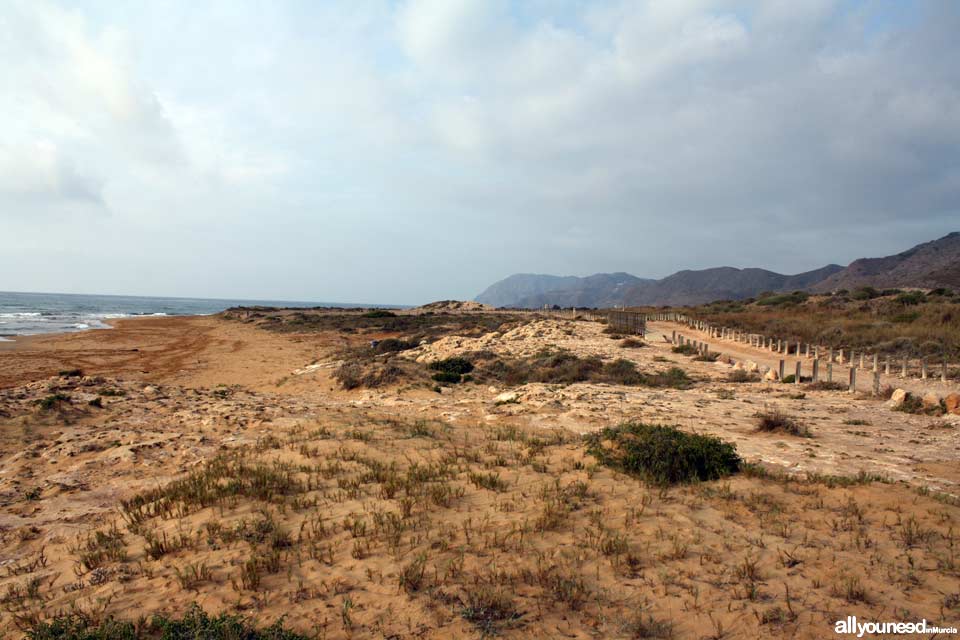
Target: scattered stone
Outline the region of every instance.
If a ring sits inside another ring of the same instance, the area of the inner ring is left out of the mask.
[[[894,390],[888,403],[888,406],[892,408],[898,408],[902,406],[909,396],[908,392],[903,389],[897,388],[899,389]]]
[[[960,394],[952,393],[947,396],[944,400],[947,412],[953,414],[960,415]]]
[[[519,396],[516,392],[512,391],[507,391],[509,392],[504,392],[496,396],[495,401],[498,403],[507,403],[518,402]]]
[[[934,392],[927,392],[922,398],[923,406],[926,408],[931,408],[936,407],[940,405],[941,399],[940,395]]]
[[[764,376],[764,380],[775,382],[779,380],[778,372],[774,369],[770,369]]]

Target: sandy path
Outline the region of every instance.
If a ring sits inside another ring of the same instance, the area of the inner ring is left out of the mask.
[[[690,339],[707,343],[712,351],[718,352],[739,361],[749,360],[770,368],[777,369],[781,358],[785,360],[785,371],[787,375],[794,373],[798,359],[795,354],[786,355],[774,353],[768,350],[755,348],[749,345],[711,337],[706,333],[679,324],[666,322],[652,322],[647,325],[650,339],[660,342],[665,337],[670,337],[674,331]],[[930,378],[923,380],[916,378],[903,379],[896,374],[897,370],[891,362],[891,375],[884,375],[882,360],[879,365],[881,372],[881,387],[888,386],[922,394],[932,391],[943,396],[952,393],[960,393],[960,381],[956,380],[941,381],[939,365],[931,367]],[[857,370],[857,390],[867,392],[871,390],[873,377],[872,368],[872,360],[868,359],[866,368]],[[849,364],[834,363],[833,380],[844,383],[848,381]],[[804,357],[798,358],[802,365],[802,375],[809,376],[812,370],[812,358]],[[820,374],[821,379],[826,379],[826,360],[822,356]],[[860,364],[858,355],[856,364]]]

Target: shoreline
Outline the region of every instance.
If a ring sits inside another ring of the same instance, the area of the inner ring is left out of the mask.
[[[109,325],[106,327],[92,327],[75,331],[67,331],[43,333],[25,334],[0,337],[0,351],[6,350],[11,351],[45,339],[60,339],[74,335],[86,335],[92,332],[112,330],[117,328],[117,323],[127,319],[137,319],[135,318],[103,320],[102,323]]]
[[[66,331],[43,333],[26,334],[0,337],[0,351],[14,351],[37,342],[62,340],[74,336],[85,336],[100,332],[111,331],[121,328],[129,321],[141,321],[162,318],[166,320],[186,319],[212,316],[216,314],[198,314],[196,315],[172,315],[157,316],[153,315],[135,316],[120,318],[113,318],[100,320],[107,327],[91,327],[74,331]]]

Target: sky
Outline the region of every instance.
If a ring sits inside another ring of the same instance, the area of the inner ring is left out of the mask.
[[[160,1],[153,2],[0,0],[0,290],[417,304],[438,299],[471,298],[495,281],[516,272],[576,275],[620,271],[660,278],[680,269],[758,266],[789,273],[896,252],[960,229],[960,2],[824,0],[530,0]]]

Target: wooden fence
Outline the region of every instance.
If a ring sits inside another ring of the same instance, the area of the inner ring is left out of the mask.
[[[928,357],[910,358],[905,355],[894,355],[847,348],[836,348],[773,337],[716,325],[680,314],[658,314],[657,319],[678,323],[693,330],[708,334],[713,339],[730,341],[783,356],[793,355],[796,359],[795,371],[785,372],[785,358],[779,360],[778,376],[782,380],[785,375],[793,374],[798,384],[803,376],[803,359],[810,360],[809,376],[805,379],[816,381],[841,382],[848,385],[850,392],[856,391],[858,372],[865,372],[873,393],[878,394],[880,390],[881,375],[894,376],[901,379],[914,378],[925,380],[938,378],[944,383],[957,378],[957,371],[951,370],[945,357],[935,359]],[[681,334],[673,331],[672,341],[677,345],[691,342]],[[834,365],[844,372],[834,379]]]

